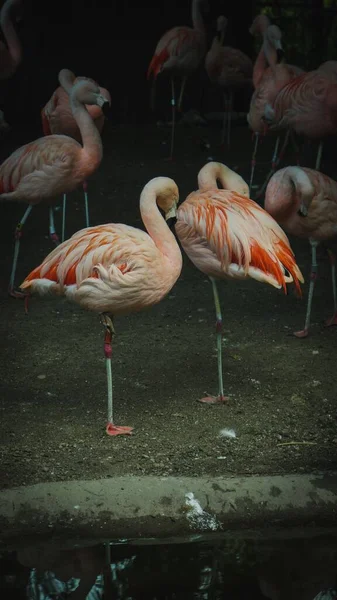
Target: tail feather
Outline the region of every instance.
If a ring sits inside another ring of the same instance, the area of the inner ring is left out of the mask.
[[[150,63],[147,73],[147,79],[149,79],[152,74],[154,78],[156,78],[161,69],[162,66],[168,58],[169,54],[168,50],[165,48],[158,54],[154,54],[154,55]]]
[[[301,288],[300,283],[304,283],[304,279],[302,274],[297,264],[293,253],[290,247],[287,246],[284,242],[280,240],[277,246],[277,256],[288,272],[292,278],[294,284],[299,297],[302,297],[302,292]]]

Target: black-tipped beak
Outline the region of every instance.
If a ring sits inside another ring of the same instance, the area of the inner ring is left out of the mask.
[[[111,119],[112,115],[112,110],[109,101],[105,101],[102,107],[102,111],[106,119]]]
[[[166,221],[169,228],[172,230],[177,221],[177,217],[175,216],[173,217],[171,217]]]
[[[308,213],[308,211],[306,207],[302,205],[301,205],[298,211],[298,215],[301,217],[307,217]]]
[[[284,52],[283,48],[279,48],[276,50],[277,56],[277,62],[279,63],[283,60],[284,56]]]

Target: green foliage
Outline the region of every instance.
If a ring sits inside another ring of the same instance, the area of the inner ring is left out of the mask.
[[[336,0],[324,0],[323,19],[324,24],[323,28],[322,45],[316,31],[313,27],[314,19],[311,6],[309,7],[303,2],[300,6],[298,1],[292,6],[287,2],[286,6],[282,6],[282,0],[277,4],[269,2],[264,2],[263,0],[256,5],[256,14],[260,12],[267,15],[273,24],[277,25],[282,29],[283,42],[283,46],[285,50],[285,59],[288,64],[295,64],[306,70],[317,68],[320,64],[326,60],[337,60],[337,15]],[[255,47],[257,53],[262,41],[256,40]]]

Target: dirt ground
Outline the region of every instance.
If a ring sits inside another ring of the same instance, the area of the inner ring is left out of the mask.
[[[226,405],[207,406],[196,402],[205,392],[217,393],[215,319],[211,284],[185,257],[182,276],[167,298],[149,311],[115,319],[116,333],[113,360],[116,424],[134,426],[134,436],[110,438],[106,434],[106,379],[103,350],[103,330],[98,316],[60,299],[32,298],[27,316],[22,302],[6,295],[13,250],[13,231],[26,206],[12,203],[1,206],[1,336],[2,358],[0,366],[1,396],[1,484],[2,488],[48,481],[109,477],[122,474],[186,475],[277,474],[337,468],[336,328],[323,328],[323,321],[333,310],[329,264],[324,252],[320,251],[319,277],[315,293],[311,334],[307,339],[298,339],[290,334],[304,325],[307,283],[304,287],[304,299],[298,300],[291,288],[287,296],[271,287],[253,281],[221,283],[220,289],[224,321],[224,383],[231,401]],[[219,126],[178,128],[176,161],[164,161],[168,153],[169,129],[155,125],[117,126],[108,123],[104,133],[104,159],[98,171],[89,182],[90,216],[93,225],[111,221],[122,222],[141,227],[138,202],[142,187],[152,177],[162,175],[174,177],[180,189],[181,201],[195,188],[198,171],[210,156],[238,169],[248,179],[252,141],[246,124],[234,126],[231,152],[219,146]],[[35,208],[25,228],[17,275],[17,284],[53,249],[48,237],[48,210],[43,204]],[[77,191],[69,197],[67,224],[68,236],[84,226],[82,191]],[[309,242],[290,239],[307,282],[310,264]],[[1,153],[4,158],[16,147],[41,134],[37,131],[10,135],[2,144]],[[260,153],[256,181],[261,182],[268,168],[268,151],[271,155],[272,141],[265,141],[265,151]],[[236,439],[219,436],[222,428],[234,428]],[[61,214],[59,210],[55,218],[59,232]]]

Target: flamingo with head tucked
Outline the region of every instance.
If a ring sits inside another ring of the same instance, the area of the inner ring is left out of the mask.
[[[180,275],[182,264],[181,252],[175,237],[164,220],[157,206],[165,213],[166,221],[175,217],[179,194],[174,180],[164,177],[153,178],[144,188],[140,198],[140,210],[143,222],[148,232],[123,224],[107,224],[81,230],[64,242],[45,258],[41,265],[29,274],[21,286],[23,290],[33,294],[63,296],[85,308],[101,314],[106,329],[104,347],[106,360],[108,395],[108,422],[106,430],[109,435],[131,434],[133,427],[115,426],[113,419],[111,360],[112,350],[111,344],[114,331],[112,320],[114,316],[137,312],[154,305],[167,295]]]
[[[109,98],[100,93],[100,88],[93,82],[84,80],[77,83],[73,88],[70,96],[71,110],[81,133],[83,146],[71,137],[63,135],[52,135],[40,138],[17,149],[0,165],[0,201],[21,201],[29,204],[15,231],[15,248],[9,287],[10,294],[15,296],[22,295],[14,290],[14,283],[20,243],[22,228],[34,205],[44,200],[48,200],[50,205],[49,212],[50,222],[49,229],[50,237],[56,243],[60,243],[55,231],[52,204],[58,194],[70,192],[75,189],[87,179],[99,166],[103,155],[101,138],[97,128],[85,107],[86,104],[97,105],[103,109],[110,106]]]
[[[272,217],[249,197],[248,185],[240,176],[221,163],[210,162],[201,169],[198,175],[198,190],[191,193],[178,209],[177,215],[176,232],[183,248],[195,266],[210,278],[213,290],[216,314],[216,323],[219,389],[217,397],[209,396],[202,398],[201,402],[216,403],[225,402],[229,399],[224,394],[222,368],[222,316],[216,281],[220,279],[252,279],[286,291],[286,283],[293,282],[300,294],[300,282],[304,281],[285,233]],[[218,179],[224,189],[217,188]]]
[[[99,86],[94,80],[84,77],[76,77],[73,72],[67,69],[62,69],[59,73],[58,77],[60,85],[54,92],[50,99],[44,107],[41,112],[42,123],[44,135],[58,134],[70,136],[81,144],[82,140],[81,133],[77,123],[73,115],[70,102],[70,96],[73,86],[79,81],[90,81],[99,87],[101,94],[111,102],[111,98],[110,93],[106,89]],[[102,133],[105,117],[101,107],[97,105],[86,105],[87,110],[94,122],[100,134]],[[83,184],[86,221],[86,226],[89,227],[89,216],[87,186],[87,182],[85,180]],[[66,193],[63,196],[62,241],[64,241],[65,233]]]
[[[166,32],[161,38],[158,43],[148,69],[147,78],[153,77],[155,82],[158,74],[166,72],[170,74],[172,95],[171,97],[172,115],[172,126],[170,154],[171,159],[173,156],[176,106],[175,85],[174,79],[178,76],[182,78],[181,88],[178,103],[178,110],[181,110],[182,99],[187,77],[193,74],[201,64],[206,51],[206,35],[205,28],[201,12],[201,5],[207,5],[207,0],[192,0],[192,17],[193,27],[181,26],[175,27]]]
[[[300,167],[290,166],[277,171],[270,180],[266,189],[265,200],[265,208],[282,227],[289,233],[299,237],[308,239],[311,247],[311,271],[305,323],[303,330],[295,332],[296,336],[302,338],[307,336],[309,332],[312,303],[315,283],[317,278],[318,267],[316,252],[317,246],[321,243],[327,247],[331,262],[332,282],[334,306],[334,315],[326,322],[326,326],[337,325],[336,259],[337,223],[337,182],[316,170]]]

